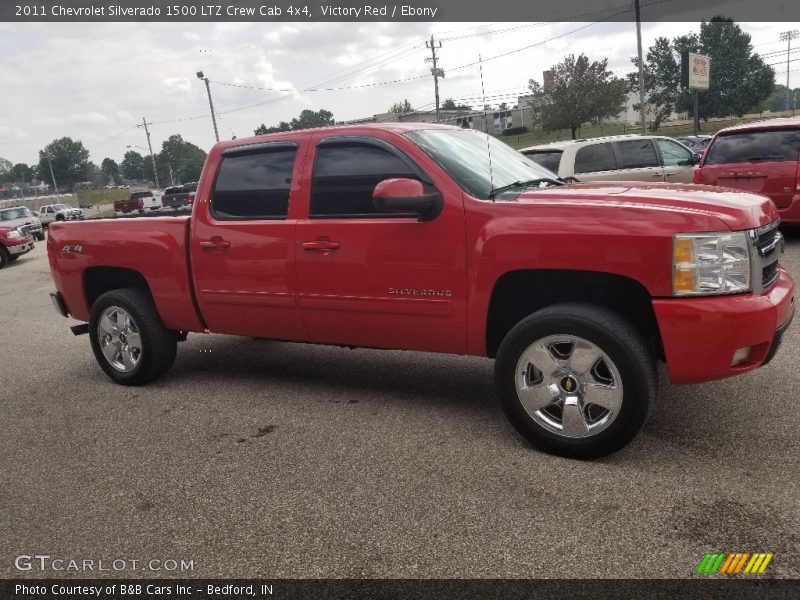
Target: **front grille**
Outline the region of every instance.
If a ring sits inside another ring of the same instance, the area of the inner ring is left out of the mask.
[[[27,237],[32,234],[31,233],[29,226],[26,225],[18,227],[18,230],[23,237]]]
[[[783,237],[778,228],[780,222],[777,220],[768,225],[751,231],[751,239],[756,251],[754,258],[754,273],[761,271],[761,291],[763,292],[777,280],[779,276],[778,263],[784,244]]]
[[[762,287],[765,289],[773,283],[778,277],[778,260],[762,268]]]

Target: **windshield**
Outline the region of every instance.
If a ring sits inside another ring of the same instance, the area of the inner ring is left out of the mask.
[[[7,221],[24,218],[31,217],[32,215],[26,207],[16,207],[14,208],[6,209],[0,211],[0,221]]]
[[[56,204],[52,206],[54,211],[70,210],[72,208],[68,205],[64,204]]]
[[[409,132],[408,137],[420,147],[450,175],[462,189],[474,197],[482,199],[489,199],[493,190],[515,183],[544,178],[557,179],[557,175],[542,167],[504,143],[481,132],[464,129],[457,130],[424,130]]]

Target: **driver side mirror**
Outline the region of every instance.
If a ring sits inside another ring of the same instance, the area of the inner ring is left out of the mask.
[[[693,152],[690,159],[690,164],[692,165],[696,165],[700,163],[701,158],[701,154],[697,152]]]
[[[421,182],[413,179],[405,178],[394,178],[384,180],[378,183],[373,192],[373,205],[377,211],[389,213],[416,213],[420,221],[429,221],[435,218],[441,212],[443,205],[443,199],[437,191],[426,193]]]

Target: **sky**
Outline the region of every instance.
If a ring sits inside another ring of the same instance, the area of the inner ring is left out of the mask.
[[[625,22],[575,23],[305,23],[0,23],[0,78],[5,93],[0,94],[0,156],[16,163],[38,164],[38,151],[54,139],[66,136],[82,141],[97,165],[107,156],[120,162],[129,144],[139,151],[148,144],[143,129],[135,126],[148,118],[154,152],[169,135],[177,134],[207,151],[215,142],[205,87],[195,74],[200,69],[210,79],[221,139],[250,136],[260,124],[272,125],[296,117],[304,109],[331,111],[338,122],[386,112],[393,103],[407,99],[416,108],[432,110],[435,98],[425,42],[432,34],[443,43],[438,52],[445,79],[440,81],[440,97],[475,105],[507,103],[513,106],[531,78],[541,81],[542,72],[572,53],[585,53],[593,60],[609,58],[609,68],[621,77],[631,70],[630,57],[636,55],[636,24]],[[795,23],[739,23],[751,36],[755,51],[776,67],[778,84],[786,81],[786,43],[779,41],[780,32],[800,27]],[[642,23],[644,53],[657,37],[699,32],[699,23]],[[791,86],[800,86],[800,61],[791,63]],[[483,85],[477,62],[480,54],[483,59]]]

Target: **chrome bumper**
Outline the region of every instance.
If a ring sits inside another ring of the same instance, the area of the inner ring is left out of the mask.
[[[24,254],[34,249],[34,243],[32,239],[31,241],[11,246],[6,246],[6,249],[10,255],[19,255]]]

